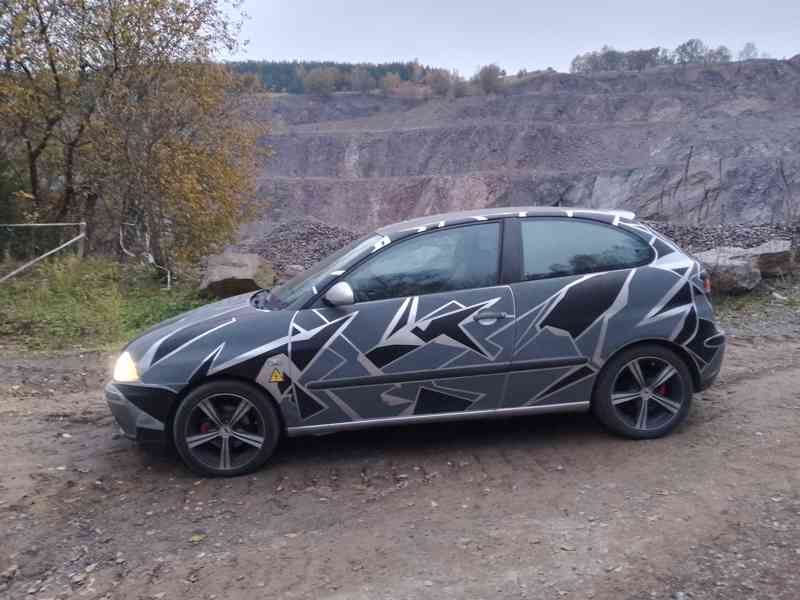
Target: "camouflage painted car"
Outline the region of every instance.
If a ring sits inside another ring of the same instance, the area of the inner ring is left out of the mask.
[[[283,285],[209,305],[157,325],[126,346],[105,392],[112,411],[126,435],[143,441],[169,440],[192,470],[209,475],[235,475],[252,471],[267,462],[282,435],[320,434],[359,428],[436,421],[591,410],[610,431],[632,438],[651,438],[667,434],[686,418],[694,392],[709,386],[719,374],[726,338],[715,323],[709,297],[709,282],[699,263],[627,212],[570,209],[508,208],[430,216],[386,227],[350,245]]]

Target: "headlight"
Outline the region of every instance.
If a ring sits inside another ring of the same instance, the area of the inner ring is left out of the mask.
[[[119,357],[116,362],[113,374],[113,380],[120,382],[133,382],[138,381],[139,377],[135,363],[131,356],[128,352],[123,352]]]

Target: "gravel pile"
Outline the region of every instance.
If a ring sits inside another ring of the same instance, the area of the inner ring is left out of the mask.
[[[287,273],[289,265],[300,265],[306,270],[321,259],[363,235],[341,227],[327,224],[318,220],[305,218],[287,221],[276,224],[270,231],[261,237],[248,239],[237,246],[238,251],[252,252],[258,254],[272,263],[277,274]]]
[[[747,225],[737,224],[713,226],[709,225],[693,226],[651,221],[645,221],[649,226],[672,239],[685,250],[693,252],[701,252],[721,246],[732,246],[748,248],[757,246],[773,239],[791,239],[791,230],[788,226],[763,224],[759,225]]]
[[[247,239],[236,246],[237,251],[254,252],[271,262],[278,275],[293,271],[287,266],[298,265],[306,269],[331,253],[363,235],[357,232],[310,218],[300,218],[274,224],[271,230],[259,237]],[[773,239],[791,239],[791,229],[783,225],[746,225],[736,224],[716,226],[694,226],[652,221],[645,221],[648,225],[672,239],[689,252],[700,252],[720,246],[754,247]]]

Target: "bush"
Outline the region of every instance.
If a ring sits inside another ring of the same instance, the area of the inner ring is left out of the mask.
[[[445,96],[450,92],[451,86],[451,76],[449,72],[443,69],[436,69],[428,72],[424,79],[425,84],[429,86],[432,93],[436,96]]]
[[[182,287],[165,290],[152,270],[146,267],[125,267],[113,261],[97,258],[81,260],[73,256],[46,261],[29,273],[0,285],[0,337],[33,349],[95,348],[127,341],[146,328],[165,319],[203,304],[194,288]]]
[[[340,77],[338,69],[330,67],[325,68],[314,68],[302,77],[303,85],[305,93],[326,97],[334,93]]]
[[[468,95],[469,91],[469,85],[466,80],[457,73],[454,70],[451,75],[451,95],[456,98],[460,98]]]
[[[394,73],[387,73],[381,80],[381,89],[385,94],[389,94],[396,90],[400,86],[403,81],[398,74]]]
[[[706,53],[705,59],[707,63],[724,63],[731,62],[732,58],[732,52],[726,46],[722,45],[714,49],[709,49]]]
[[[365,93],[377,88],[377,80],[369,72],[365,67],[355,67],[350,75],[350,84],[351,90]]]
[[[504,84],[502,78],[504,74],[502,70],[495,64],[491,64],[485,66],[480,69],[476,77],[481,90],[486,94],[492,94],[501,92],[504,88]]]

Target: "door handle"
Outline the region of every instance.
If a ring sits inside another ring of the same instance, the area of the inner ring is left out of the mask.
[[[485,311],[480,311],[472,318],[476,321],[485,321],[490,320],[507,319],[512,318],[515,316],[505,312]]]

